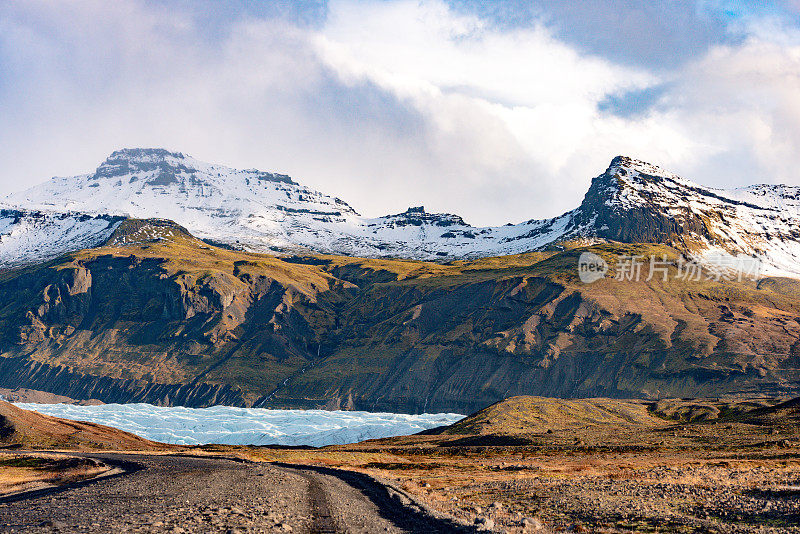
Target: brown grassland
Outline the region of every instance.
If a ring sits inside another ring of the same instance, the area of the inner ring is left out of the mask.
[[[800,402],[775,399],[668,400],[660,401],[593,399],[564,400],[535,397],[514,397],[481,411],[449,427],[416,435],[319,448],[237,447],[228,446],[162,447],[161,453],[233,456],[253,461],[325,466],[367,473],[406,492],[432,508],[466,522],[509,532],[799,532],[800,524]],[[83,465],[57,464],[48,456],[20,458],[9,452],[0,457],[0,486],[9,492],[31,482],[64,483],[90,474]],[[89,450],[120,449],[158,451],[158,445],[119,435],[120,447],[108,442],[105,426],[86,430],[81,440],[33,439],[33,427],[28,424],[26,447]],[[4,439],[7,447],[16,438]],[[49,426],[59,421],[48,417]],[[15,412],[5,422],[14,421]]]
[[[485,524],[489,518],[496,528],[511,532],[557,531],[596,532],[800,532],[800,427],[796,426],[797,402],[778,403],[770,399],[641,402],[602,399],[572,400],[518,397],[499,403],[439,432],[314,449],[203,447],[205,453],[241,455],[252,460],[319,465],[365,472],[403,489],[431,507],[468,523]]]

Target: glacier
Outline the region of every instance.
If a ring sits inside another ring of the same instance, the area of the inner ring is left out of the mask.
[[[141,403],[86,406],[58,404],[16,403],[17,407],[52,416],[106,425],[129,432],[150,440],[179,445],[200,445],[205,444],[311,446],[341,445],[365,440],[412,434],[425,430],[454,423],[462,419],[465,415],[449,413],[415,415],[356,411],[286,410],[216,406],[206,408],[162,407]]]

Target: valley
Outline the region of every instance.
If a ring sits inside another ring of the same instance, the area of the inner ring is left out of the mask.
[[[707,189],[644,162],[620,157],[595,178],[580,207],[559,217],[494,228],[473,228],[457,216],[414,208],[397,215],[366,220],[342,201],[304,188],[288,176],[207,165],[178,153],[140,149],[116,152],[91,175],[62,179],[6,200],[0,219],[0,389],[14,397],[85,404],[138,402],[163,407],[242,407],[341,410],[403,414],[473,414],[456,423],[410,435],[310,448],[302,436],[277,447],[268,434],[228,441],[264,445],[164,444],[99,424],[59,419],[0,403],[2,438],[11,460],[34,470],[9,475],[49,480],[45,493],[0,505],[0,518],[14,529],[167,531],[196,530],[338,532],[357,527],[362,531],[633,532],[797,532],[796,488],[800,477],[797,397],[800,393],[800,283],[797,279],[796,189],[763,185],[732,191]],[[140,467],[110,480],[94,479],[83,471],[89,461]],[[78,478],[43,470],[53,449],[67,449]],[[755,272],[733,271],[717,262],[726,259],[758,261]],[[136,514],[112,504],[120,493],[137,502]],[[259,491],[259,497],[241,500],[227,489],[234,486]],[[104,514],[91,511],[97,501],[109,503]],[[164,472],[180,473],[164,487]]]

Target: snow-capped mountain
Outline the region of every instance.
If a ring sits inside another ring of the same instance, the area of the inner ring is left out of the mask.
[[[800,187],[761,185],[732,190],[706,188],[642,161],[617,156],[605,172],[594,179],[580,207],[559,217],[497,227],[472,227],[456,215],[427,213],[421,206],[399,214],[375,218],[362,217],[344,201],[304,187],[287,176],[255,170],[241,170],[205,163],[183,154],[159,149],[126,149],[115,152],[91,174],[59,178],[5,198],[0,216],[0,267],[46,258],[74,249],[97,245],[107,239],[120,217],[171,219],[202,239],[252,251],[311,252],[422,259],[455,258],[511,254],[539,249],[567,240],[642,242],[666,243],[697,256],[721,251],[756,256],[767,262],[773,272],[800,274]]]
[[[428,259],[519,252],[538,247],[559,236],[561,229],[545,221],[532,221],[515,227],[473,228],[456,215],[426,213],[423,208],[412,208],[400,214],[376,218],[363,218],[345,202],[300,185],[287,176],[253,170],[238,170],[202,162],[185,155],[160,149],[126,149],[115,152],[91,174],[55,179],[26,191],[10,195],[2,203],[10,208],[52,214],[75,213],[175,220],[199,238],[257,252],[279,251],[284,252],[310,251],[367,256],[385,256]],[[8,226],[3,233],[7,235],[27,234],[31,243],[34,239],[28,227]],[[0,243],[0,258],[20,256],[6,252],[12,244],[4,237]]]
[[[580,207],[573,213],[569,234],[603,240],[634,242],[665,243],[700,259],[718,254],[745,255],[762,260],[766,273],[781,274],[800,274],[800,187],[762,184],[729,190],[704,187],[647,163],[623,157],[616,157],[604,174],[595,178]]]
[[[114,152],[91,174],[60,178],[6,198],[6,204],[43,211],[65,211],[92,214],[109,214],[137,218],[166,218],[179,221],[198,236],[233,245],[240,243],[260,250],[283,249],[296,244],[291,235],[301,235],[332,223],[344,224],[357,215],[346,203],[298,185],[287,176],[253,170],[238,170],[202,162],[181,154],[159,149],[127,149]]]

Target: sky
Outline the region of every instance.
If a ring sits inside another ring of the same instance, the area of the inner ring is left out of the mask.
[[[554,216],[578,206],[593,176],[602,173],[614,156],[622,154],[652,162],[706,186],[737,187],[757,183],[800,183],[800,0],[741,2],[718,0],[610,0],[603,2],[579,0],[315,0],[258,2],[243,0],[104,0],[0,2],[0,197],[54,177],[92,172],[112,151],[125,147],[164,147],[215,163],[289,174],[300,183],[344,199],[365,216],[380,216],[423,204],[428,211],[457,213],[474,225],[493,225]]]

